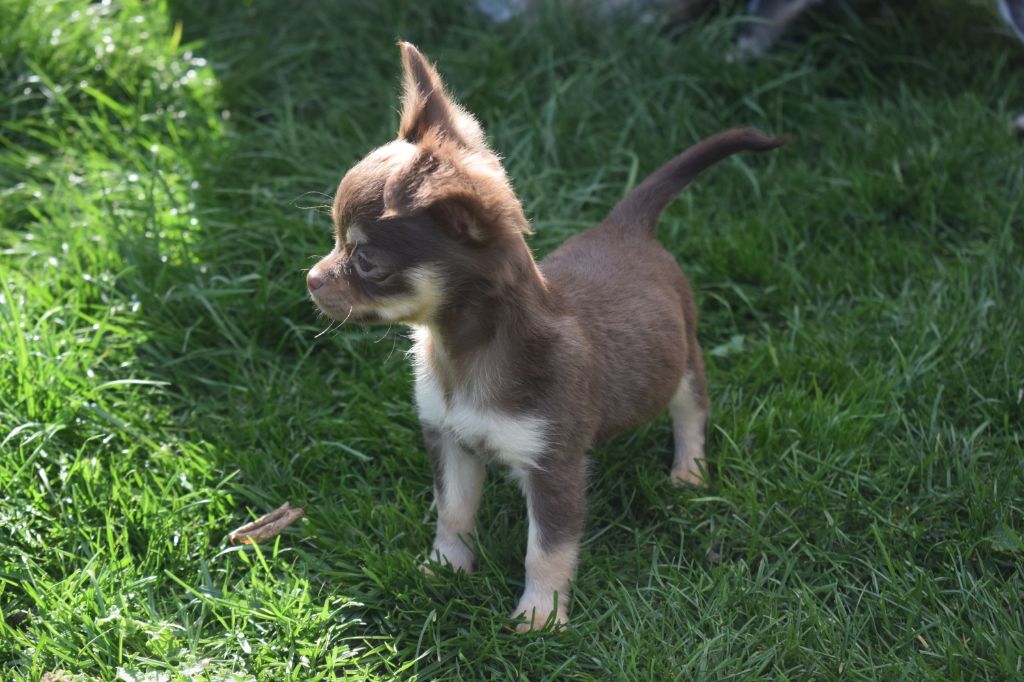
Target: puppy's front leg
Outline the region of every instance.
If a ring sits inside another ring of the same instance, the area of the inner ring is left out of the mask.
[[[526,622],[517,625],[517,632],[524,632],[543,628],[554,612],[553,627],[566,623],[570,581],[575,577],[581,535],[583,530],[586,507],[585,474],[584,457],[580,454],[548,463],[542,468],[528,470],[524,483],[528,506],[529,524],[525,590],[513,614],[513,618],[524,618]]]
[[[425,424],[423,429],[426,448],[432,464],[434,479],[434,491],[438,515],[435,539],[428,560],[451,565],[454,570],[472,571],[474,560],[473,535],[486,472],[483,460],[466,451],[450,434]],[[423,567],[427,573],[432,573],[428,565]]]

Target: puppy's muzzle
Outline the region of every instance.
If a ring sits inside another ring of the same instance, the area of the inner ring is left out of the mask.
[[[315,268],[308,271],[306,279],[307,287],[311,292],[316,290],[323,286],[325,279]]]

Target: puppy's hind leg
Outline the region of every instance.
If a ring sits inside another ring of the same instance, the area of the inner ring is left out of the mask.
[[[670,403],[669,409],[673,425],[674,447],[674,459],[670,480],[675,484],[705,485],[707,474],[704,455],[705,431],[709,410],[703,361],[693,362],[684,374]]]

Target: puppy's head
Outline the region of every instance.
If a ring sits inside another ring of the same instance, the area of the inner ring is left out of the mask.
[[[437,71],[410,43],[401,43],[404,92],[400,127],[397,139],[371,152],[347,172],[338,188],[331,211],[336,233],[334,249],[307,273],[307,286],[315,303],[330,318],[363,322],[429,323],[465,283],[485,278],[496,267],[503,249],[518,240],[530,229],[497,156],[489,150],[478,122],[447,95]]]

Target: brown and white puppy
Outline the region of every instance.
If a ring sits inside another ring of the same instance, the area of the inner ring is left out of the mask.
[[[508,466],[522,484],[529,520],[525,591],[512,616],[524,616],[520,631],[566,622],[569,585],[575,574],[586,505],[586,455],[593,443],[639,425],[669,408],[676,440],[672,480],[699,483],[703,480],[704,437],[708,408],[703,358],[696,336],[697,314],[691,289],[675,260],[655,239],[655,222],[665,205],[702,170],[735,152],[771,150],[782,142],[752,129],[731,129],[702,141],[663,166],[627,195],[602,223],[570,239],[537,265],[525,240],[530,225],[496,155],[487,146],[478,121],[449,98],[435,69],[411,44],[403,43],[404,104],[398,138],[366,155],[341,181],[332,207],[337,239],[333,251],[310,270],[306,280],[313,299],[323,312],[336,320],[407,323],[413,327],[416,402],[433,471],[438,521],[429,559],[467,572],[473,568],[475,522],[488,462]]]

